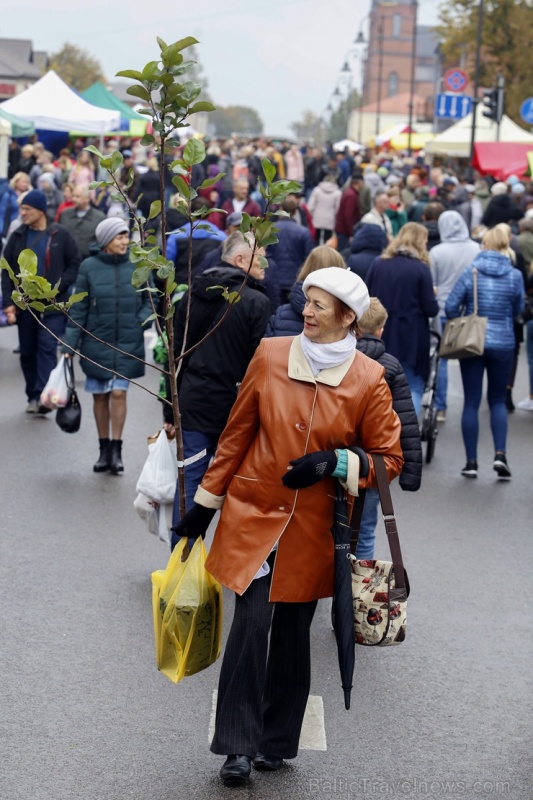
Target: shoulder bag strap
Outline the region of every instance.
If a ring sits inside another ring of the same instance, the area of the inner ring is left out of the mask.
[[[477,269],[475,266],[473,269],[473,316],[477,316],[478,312],[477,293]]]
[[[406,590],[405,579],[405,573],[397,527],[390,491],[389,483],[382,455],[371,453],[374,464],[379,492],[382,511],[393,564],[396,590]]]
[[[65,376],[67,387],[69,391],[75,389],[75,378],[74,373],[73,358],[64,358],[63,364]]]

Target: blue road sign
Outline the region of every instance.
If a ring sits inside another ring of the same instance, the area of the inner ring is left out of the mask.
[[[469,96],[455,94],[439,93],[437,96],[435,106],[435,116],[439,118],[460,119],[470,113],[472,109],[472,98]]]
[[[520,109],[520,116],[525,122],[529,124],[533,124],[533,98],[528,98],[521,104]]]

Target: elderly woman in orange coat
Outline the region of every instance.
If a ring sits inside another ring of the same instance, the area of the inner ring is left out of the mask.
[[[382,453],[390,481],[400,473],[403,461],[399,439],[400,427],[381,365],[356,350],[357,319],[369,308],[368,290],[360,278],[347,270],[332,266],[312,273],[305,280],[304,332],[300,336],[264,339],[251,362],[212,463],[196,493],[194,506],[175,528],[176,537],[204,535],[217,508],[222,512],[205,568],[235,594],[235,614],[221,669],[212,752],[227,756],[219,774],[228,785],[248,780],[252,762],[257,770],[276,770],[283,766],[283,759],[296,757],[303,718],[310,689],[310,627],[318,599],[333,596],[334,548],[331,532],[336,476],[346,489],[350,504],[360,489],[376,484],[372,453]]]

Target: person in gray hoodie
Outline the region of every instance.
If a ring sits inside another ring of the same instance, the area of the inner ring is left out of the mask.
[[[469,266],[480,251],[479,245],[470,238],[468,227],[465,221],[459,212],[452,210],[442,212],[437,222],[441,243],[432,248],[429,253],[431,271],[436,292],[442,326],[446,324],[445,305],[449,295],[458,278],[465,268]],[[448,376],[446,359],[439,360],[435,403],[437,411],[437,418],[438,422],[444,422],[446,417]]]

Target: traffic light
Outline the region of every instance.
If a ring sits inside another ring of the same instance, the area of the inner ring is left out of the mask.
[[[491,87],[493,88],[484,90],[483,95],[483,116],[484,116],[498,123],[500,122],[503,114],[503,99],[504,91],[503,87]]]

